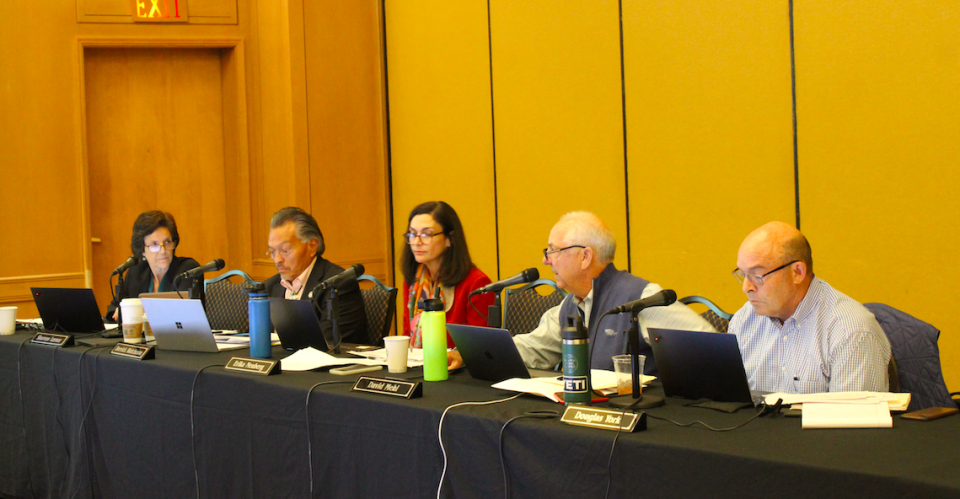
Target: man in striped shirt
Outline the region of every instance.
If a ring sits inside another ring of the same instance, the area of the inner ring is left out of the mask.
[[[783,222],[771,222],[750,233],[740,247],[734,272],[749,300],[732,318],[728,332],[737,336],[750,386],[754,390],[794,393],[813,393],[833,391],[888,391],[888,365],[891,353],[889,342],[873,315],[864,307],[814,275],[811,248],[805,237],[795,228]]]

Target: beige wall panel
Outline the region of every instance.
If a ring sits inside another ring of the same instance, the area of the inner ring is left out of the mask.
[[[495,225],[493,155],[490,108],[489,64],[486,2],[478,0],[454,2],[436,0],[420,2],[386,2],[386,22],[392,164],[394,247],[398,259],[403,247],[401,237],[407,227],[407,218],[412,207],[425,201],[444,200],[454,207],[462,221],[473,261],[492,279],[497,280],[496,229]],[[397,269],[396,284],[402,286],[402,274]]]
[[[29,287],[49,285],[83,287],[84,248],[87,243],[82,237],[81,193],[75,130],[74,45],[71,26],[75,19],[75,4],[64,4],[69,12],[61,16],[50,16],[49,11],[63,3],[48,0],[33,2],[0,2],[0,114],[0,132],[4,137],[4,146],[0,148],[0,173],[5,178],[0,184],[0,199],[4,200],[0,215],[0,238],[9,242],[0,253],[0,279],[15,278],[0,285],[0,299],[31,300]],[[26,315],[22,307],[19,317],[37,316],[32,304],[26,302],[32,311]],[[55,277],[64,274],[75,276],[65,281]]]
[[[562,214],[574,210],[590,210],[605,220],[614,232],[619,247],[615,262],[620,269],[627,269],[627,243],[618,22],[618,4],[614,1],[520,1],[491,1],[492,44],[497,180],[501,273],[505,278],[529,267],[538,267],[543,277],[554,277],[547,266],[540,264],[550,229]]]
[[[636,274],[676,290],[679,296],[704,295],[732,314],[746,301],[730,271],[736,266],[736,255],[740,242],[753,229],[770,220],[795,221],[794,196],[789,31],[786,3],[752,1],[708,3],[691,1],[624,2],[624,39],[632,263]]]
[[[388,283],[393,269],[390,234],[388,178],[385,127],[385,102],[381,55],[380,2],[376,0],[349,2],[327,0],[304,2],[304,22],[310,178],[312,211],[321,225],[327,247],[325,257],[345,267],[357,263],[363,263],[366,272]]]
[[[948,388],[960,390],[960,319],[955,312],[955,288],[960,274],[954,249],[960,245],[960,205],[956,193],[960,147],[955,135],[960,126],[960,101],[956,98],[960,82],[957,42],[960,37],[960,5],[956,2],[858,0],[838,3],[803,1],[796,4],[797,74],[802,227],[813,245],[816,274],[860,302],[884,302],[939,327],[941,356]]]

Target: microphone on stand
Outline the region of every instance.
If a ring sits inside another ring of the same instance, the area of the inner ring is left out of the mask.
[[[670,305],[676,302],[677,296],[674,290],[666,289],[647,297],[632,301],[612,309],[603,315],[617,314],[630,312],[635,314],[645,308]]]
[[[138,263],[138,259],[134,256],[131,256],[119,266],[111,272],[111,277],[115,275],[122,274],[124,271]]]
[[[193,279],[207,272],[219,271],[224,268],[225,264],[224,259],[216,259],[206,264],[187,271],[182,273],[176,277],[175,281],[186,279]]]
[[[518,284],[531,282],[539,279],[539,271],[535,268],[529,268],[509,278],[489,284],[471,292],[469,296],[485,293],[498,293],[507,287]]]
[[[351,280],[355,280],[364,273],[365,270],[363,264],[355,264],[342,272],[323,281],[317,284],[313,291],[313,295],[317,296],[319,291],[327,290],[334,287],[338,287]]]

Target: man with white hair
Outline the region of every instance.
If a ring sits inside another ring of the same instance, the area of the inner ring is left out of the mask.
[[[616,249],[616,242],[610,229],[593,213],[576,211],[562,216],[552,229],[548,239],[548,246],[543,253],[543,263],[551,267],[558,285],[570,293],[562,303],[544,313],[537,328],[528,334],[514,336],[514,340],[527,367],[547,370],[560,362],[562,349],[561,326],[569,315],[580,314],[584,319],[591,341],[592,368],[613,370],[612,356],[625,353],[627,337],[624,333],[630,326],[631,314],[609,315],[598,325],[591,319],[612,308],[634,300],[645,298],[663,290],[660,286],[616,268],[613,263]],[[658,369],[648,342],[647,327],[716,332],[710,324],[685,304],[675,303],[669,306],[646,308],[640,312],[641,334],[641,354],[647,357],[644,372],[649,375],[658,375]]]

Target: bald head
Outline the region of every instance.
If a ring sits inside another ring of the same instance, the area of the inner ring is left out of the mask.
[[[778,262],[785,263],[791,261],[800,261],[805,263],[809,274],[813,275],[812,251],[807,239],[800,231],[791,225],[778,221],[773,221],[767,223],[750,233],[740,246],[740,252],[746,251],[755,255],[764,257],[771,262]]]
[[[792,226],[782,222],[770,222],[751,232],[742,243],[738,252],[737,263],[742,278],[742,289],[759,315],[777,317],[784,321],[791,316],[805,295],[813,278],[811,247],[801,232]]]

